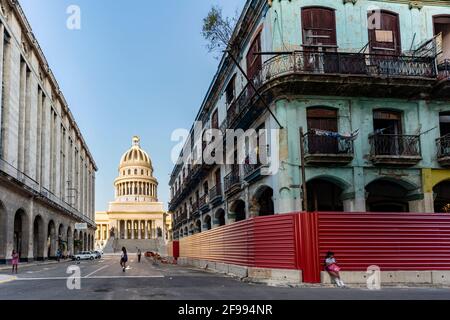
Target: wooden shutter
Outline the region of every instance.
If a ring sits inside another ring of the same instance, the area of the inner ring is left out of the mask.
[[[380,24],[380,29],[369,29],[369,45],[371,53],[375,53],[393,55],[401,55],[401,42],[400,33],[399,18],[397,14],[390,12],[385,11],[381,11]],[[373,15],[369,12],[369,16]]]
[[[252,44],[247,54],[246,60],[247,62],[247,75],[250,79],[254,79],[255,77],[261,69],[262,67],[262,60],[261,55],[254,53],[257,53],[261,52],[261,36],[262,35],[258,34],[252,43]]]
[[[336,35],[336,27],[335,12],[333,9],[317,7],[302,8],[302,15],[303,42],[304,46],[319,47],[322,45],[330,47],[337,46]]]

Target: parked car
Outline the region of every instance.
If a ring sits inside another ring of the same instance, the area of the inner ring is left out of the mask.
[[[101,251],[94,251],[92,252],[96,255],[96,259],[101,259],[103,254],[103,252]]]
[[[73,260],[79,261],[82,260],[92,260],[96,259],[97,255],[93,252],[88,251],[84,251],[74,255]]]

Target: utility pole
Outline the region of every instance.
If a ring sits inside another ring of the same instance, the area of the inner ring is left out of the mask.
[[[308,212],[307,190],[306,178],[305,159],[304,140],[304,136],[303,127],[300,127],[300,153],[301,167],[302,185],[302,189],[303,203],[302,207],[304,212]]]

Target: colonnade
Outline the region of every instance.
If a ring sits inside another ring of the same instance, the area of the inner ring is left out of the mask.
[[[117,220],[115,228],[116,228],[116,237],[119,239],[155,239],[162,236],[162,229],[157,224],[155,220]]]
[[[116,185],[116,197],[122,196],[133,195],[144,195],[152,197],[156,197],[157,193],[157,189],[155,184],[143,182],[124,182]]]

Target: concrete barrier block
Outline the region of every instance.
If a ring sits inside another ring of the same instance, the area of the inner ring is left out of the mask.
[[[274,280],[286,281],[294,283],[301,283],[302,281],[302,274],[300,270],[296,270],[272,269],[271,273],[272,273],[271,279]]]
[[[246,278],[248,274],[248,267],[244,266],[233,265],[229,265],[228,268],[228,273],[232,275],[237,276],[242,278]]]
[[[450,285],[450,271],[432,271],[432,283],[438,285]]]
[[[396,284],[394,283],[415,284],[421,284],[432,283],[432,276],[431,271],[387,271],[385,272],[381,272],[381,283],[391,283]]]
[[[192,265],[195,267],[200,267],[200,260],[196,259],[193,259],[192,261]]]
[[[229,269],[228,264],[222,263],[216,263],[216,271],[223,273],[229,273]]]
[[[367,276],[366,272],[352,272],[346,271],[348,272],[340,272],[341,277],[345,284],[365,284],[367,280]],[[321,274],[321,282],[325,284],[334,284],[334,280],[332,283],[332,280],[328,272],[322,271]]]
[[[272,271],[271,269],[261,268],[257,268],[251,267],[249,268],[248,269],[248,276],[249,278],[260,279],[270,279],[272,276]]]
[[[212,261],[207,261],[207,269],[210,270],[216,270],[216,262]]]
[[[187,265],[187,258],[183,257],[179,257],[177,260],[177,264],[181,266],[183,266]]]

